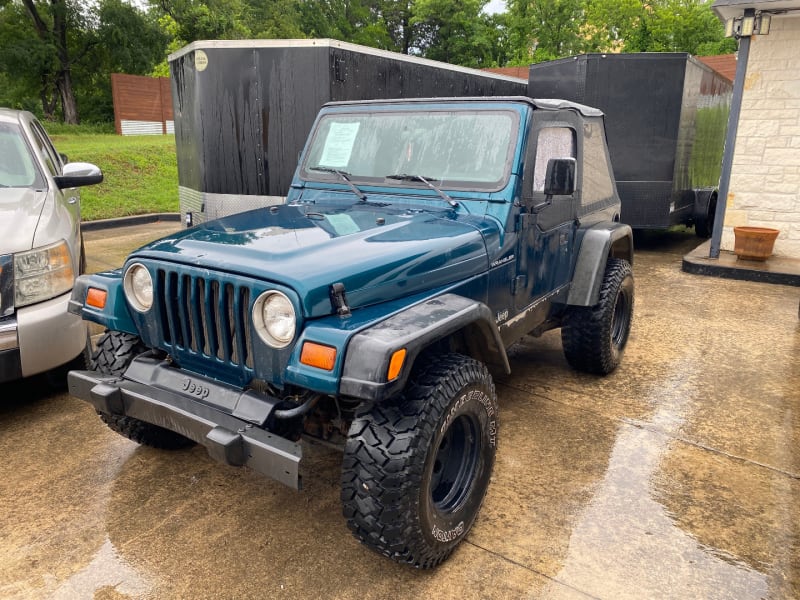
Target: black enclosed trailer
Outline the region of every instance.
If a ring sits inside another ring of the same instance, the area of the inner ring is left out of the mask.
[[[327,39],[304,40],[197,41],[169,56],[179,177],[180,208],[186,222],[197,222],[284,201],[301,151],[320,106],[329,101],[425,97],[495,96],[526,95],[527,81]]]
[[[589,54],[531,65],[529,73],[528,95],[537,98],[563,98],[598,108],[606,114],[606,128],[611,159],[622,207],[621,219],[635,228],[664,228],[677,224],[695,224],[698,236],[708,237],[711,233],[732,89],[731,82],[686,53],[633,53],[629,54]]]

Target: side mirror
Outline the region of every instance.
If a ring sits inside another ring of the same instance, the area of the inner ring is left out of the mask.
[[[572,158],[555,158],[548,161],[545,178],[544,192],[546,196],[570,195],[575,192],[576,159]]]
[[[60,189],[78,187],[96,184],[103,181],[103,175],[101,170],[95,165],[87,163],[74,162],[76,163],[69,163],[64,166],[62,175],[56,176],[54,178],[56,184]]]

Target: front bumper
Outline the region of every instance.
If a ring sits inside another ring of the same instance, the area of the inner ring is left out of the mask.
[[[211,457],[220,462],[234,466],[246,466],[295,489],[300,489],[299,463],[302,457],[301,445],[261,429],[257,424],[264,424],[273,407],[251,392],[242,392],[213,380],[182,372],[151,358],[137,358],[121,379],[91,371],[70,371],[68,378],[70,394],[91,404],[99,411],[107,414],[132,417],[176,432],[206,447]],[[185,389],[202,390],[204,402],[199,401],[183,391]],[[211,400],[226,409],[230,414],[210,405]]]
[[[87,327],[80,317],[67,313],[67,306],[71,293],[60,296],[43,302],[20,308],[12,315],[0,321],[0,382],[31,376],[64,365],[82,353],[87,345]]]

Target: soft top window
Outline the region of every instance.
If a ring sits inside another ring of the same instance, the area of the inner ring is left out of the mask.
[[[327,114],[320,120],[303,165],[302,176],[307,179],[329,179],[331,169],[344,171],[350,179],[392,185],[402,185],[401,181],[390,176],[418,175],[434,181],[442,187],[454,189],[499,189],[504,185],[509,173],[516,138],[518,115],[511,111],[441,110],[437,111],[415,111]]]

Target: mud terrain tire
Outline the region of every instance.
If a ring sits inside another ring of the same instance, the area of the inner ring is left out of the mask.
[[[395,560],[428,569],[441,563],[466,536],[477,516],[488,486],[495,458],[497,438],[497,400],[491,376],[482,363],[457,353],[417,360],[425,364],[413,372],[404,392],[400,397],[378,404],[366,404],[357,414],[350,429],[343,462],[341,500],[349,528],[362,543]]]
[[[611,373],[620,364],[623,352],[629,336],[632,321],[634,300],[634,284],[631,266],[626,260],[610,258],[608,261],[601,286],[598,303],[591,307],[573,307],[568,314],[561,332],[564,353],[569,364],[577,370],[595,374],[605,375]]]
[[[91,358],[91,369],[107,375],[121,376],[135,357],[148,350],[138,337],[127,333],[115,331],[107,331],[98,339],[97,348]],[[100,418],[114,431],[140,444],[163,449],[178,449],[191,446],[195,443],[186,437],[161,427],[127,416],[111,415],[98,411]]]

